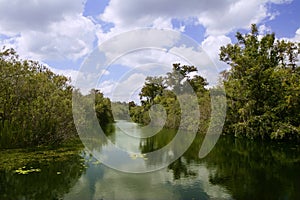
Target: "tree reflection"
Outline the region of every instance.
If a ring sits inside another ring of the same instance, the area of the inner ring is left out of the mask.
[[[201,165],[209,169],[210,173],[209,178],[210,184],[222,186],[231,194],[234,199],[299,199],[300,195],[300,168],[300,161],[299,156],[300,150],[299,145],[295,144],[278,143],[272,142],[248,140],[222,136],[210,154],[203,159],[199,159],[198,155],[204,136],[200,134],[198,134],[189,149],[177,160],[168,166],[168,169],[172,171],[174,180],[189,177],[191,178],[196,176]],[[168,135],[166,129],[164,134],[157,134],[155,137],[146,139],[147,140],[141,143],[141,152],[150,152],[161,148],[169,142],[172,138],[173,134]],[[149,158],[146,164],[155,164],[155,161],[163,158]]]
[[[188,166],[186,162],[182,160],[185,158],[181,157],[174,162],[169,165],[168,168],[169,169],[173,171],[173,177],[176,181],[176,179],[180,179],[182,176],[186,177],[195,176],[197,173],[194,171],[188,169]]]
[[[168,170],[172,170],[174,179],[179,179],[182,177],[190,177],[194,176],[198,173],[189,168],[189,164],[193,162],[199,163],[200,161],[196,152],[199,152],[201,143],[203,139],[203,135],[197,134],[192,144],[189,148],[183,155],[168,166]],[[160,132],[154,136],[141,141],[140,146],[141,152],[144,153],[152,152],[161,148],[168,144],[174,137],[176,134],[176,130],[169,129],[165,129]],[[145,162],[149,165],[155,165],[156,163],[160,163],[164,159],[163,156],[159,157],[151,157]],[[173,151],[180,149],[179,144],[175,144],[178,146],[173,147]],[[167,152],[173,154],[178,152]]]
[[[210,169],[214,169],[215,173],[211,173],[210,182],[213,184],[221,185],[227,188],[235,199],[253,199],[257,198],[262,199],[298,199],[300,196],[300,191],[296,188],[300,188],[300,171],[299,150],[298,145],[289,145],[285,143],[280,144],[276,143],[262,142],[252,141],[240,139],[235,139],[228,137],[222,137],[219,141],[216,147],[204,161]]]

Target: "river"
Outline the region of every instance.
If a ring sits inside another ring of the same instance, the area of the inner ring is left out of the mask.
[[[126,173],[111,168],[94,158],[92,154],[97,154],[97,149],[90,153],[84,148],[70,151],[64,149],[27,152],[23,150],[1,150],[0,183],[0,199],[68,199],[72,200],[125,199],[249,199],[300,199],[300,145],[275,142],[264,142],[221,136],[213,150],[203,160],[198,157],[199,150],[204,137],[199,134],[185,153],[174,162],[161,169],[145,173]],[[106,135],[112,143],[103,143],[98,151],[109,152],[105,155],[114,161],[115,166],[121,165],[125,162],[132,168],[142,164],[143,168],[154,165],[163,159],[144,156],[149,152],[157,150],[169,143],[176,134],[176,130],[163,130],[150,138],[140,138],[141,132],[141,127],[135,123],[124,121],[117,121],[117,123],[110,126],[106,129]],[[133,153],[124,158],[115,151],[109,151],[114,145]],[[130,130],[131,137],[123,133]]]

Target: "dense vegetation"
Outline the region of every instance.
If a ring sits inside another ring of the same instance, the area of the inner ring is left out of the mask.
[[[0,132],[0,148],[25,147],[43,145],[57,145],[71,138],[76,137],[77,133],[73,122],[72,107],[72,92],[74,89],[70,84],[70,80],[64,76],[58,75],[52,72],[45,66],[36,62],[28,60],[23,61],[19,59],[17,53],[12,49],[3,49],[0,53]],[[106,98],[98,91],[91,91],[96,93],[96,107],[97,116],[104,124],[113,120],[110,108],[110,100]]]
[[[158,104],[163,106],[166,112],[167,117],[166,118],[165,128],[178,128],[181,123],[186,123],[187,127],[183,126],[188,130],[190,128],[189,125],[192,120],[200,120],[200,128],[205,129],[208,123],[207,123],[210,116],[210,104],[209,91],[205,87],[207,84],[206,80],[202,77],[198,75],[192,75],[198,72],[196,67],[184,65],[180,67],[180,64],[173,64],[173,68],[171,72],[169,72],[163,77],[147,77],[145,83],[140,92],[141,106],[137,106],[131,102],[129,106],[130,108],[130,114],[133,121],[144,124],[148,124],[150,120],[149,111],[152,105]],[[181,110],[183,105],[180,105],[178,98],[186,99],[185,109],[193,111],[193,108],[188,108],[189,104],[192,104],[191,99],[191,95],[195,95],[199,101],[195,104],[200,106],[199,107],[202,116],[198,119],[192,119],[185,115],[184,121],[181,121]],[[159,112],[156,116],[150,116],[158,121],[157,119],[162,118]]]
[[[114,119],[119,120],[117,119],[124,120],[130,120],[129,108],[129,104],[125,102],[121,102],[117,101],[119,102],[112,102],[112,110],[114,118]]]
[[[231,66],[231,70],[223,72],[223,76],[225,84],[228,103],[228,108],[226,122],[224,132],[231,134],[238,136],[246,136],[251,138],[278,139],[291,139],[300,138],[300,68],[297,63],[300,52],[300,44],[281,40],[276,40],[274,34],[259,35],[256,25],[252,25],[251,33],[244,35],[238,32],[236,35],[237,43],[221,47],[220,59]]]

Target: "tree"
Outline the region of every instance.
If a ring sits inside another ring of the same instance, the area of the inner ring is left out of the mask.
[[[220,60],[225,62],[231,66],[230,72],[226,73],[222,73],[226,75],[225,82],[226,91],[228,102],[228,112],[225,127],[225,131],[228,133],[232,132],[236,135],[244,135],[253,138],[257,137],[266,138],[298,138],[300,133],[299,122],[299,99],[300,89],[299,68],[296,64],[299,53],[299,44],[281,40],[275,40],[275,33],[259,36],[256,25],[252,25],[251,32],[245,35],[238,32],[236,35],[237,43],[221,47]]]
[[[147,77],[146,80],[145,84],[141,90],[140,94],[139,94],[142,104],[152,104],[154,100],[155,97],[159,95],[161,96],[163,92],[164,89],[166,89],[166,86],[164,82],[164,78],[162,77]],[[144,100],[145,99],[147,100]]]
[[[205,79],[199,75],[195,75],[198,72],[196,67],[184,65],[182,66],[178,63],[173,64],[172,71],[167,73],[166,76],[154,77],[147,77],[144,85],[140,92],[141,106],[137,106],[131,107],[130,111],[130,115],[133,121],[144,124],[148,124],[150,122],[149,113],[150,108],[154,104],[159,104],[163,106],[165,110],[167,115],[167,119],[165,125],[166,128],[179,128],[181,121],[181,106],[178,100],[178,97],[182,97],[182,99],[189,99],[190,101],[189,95],[197,95],[199,105],[201,105],[201,117],[204,117],[208,122],[207,116],[211,109],[207,109],[210,105],[209,101],[206,100],[209,99],[209,95],[208,90],[204,87],[208,84]],[[189,117],[185,117],[186,122],[193,120],[203,120],[201,119],[190,119]],[[186,101],[186,108],[188,104]]]
[[[180,63],[174,63],[173,66],[172,72],[168,72],[167,74],[166,81],[167,86],[171,88],[175,93],[180,94],[187,92],[186,90],[188,85],[193,77],[191,77],[191,73],[193,72],[197,72],[198,71],[196,67],[184,65],[185,66],[180,66]]]
[[[70,83],[70,79],[64,76],[55,74],[43,65],[35,61],[27,60],[21,60],[13,49],[4,49],[0,53],[0,148],[26,147],[30,146],[49,145],[57,145],[69,139],[77,136],[77,132],[74,126],[72,108],[72,93],[74,89]],[[100,123],[108,123],[112,121],[112,116],[110,108],[110,100],[103,97],[103,94],[96,90],[96,111]]]
[[[93,93],[95,96],[95,107],[96,115],[100,125],[106,125],[110,123],[114,122],[114,120],[111,108],[111,102],[109,98],[105,98],[103,94],[103,93],[100,92],[100,90],[93,89],[90,93]]]
[[[12,49],[4,49],[0,54],[0,76],[1,80],[0,89],[0,146],[5,147],[32,146],[44,144],[58,144],[63,141],[76,135],[76,131],[73,122],[71,108],[73,87],[69,84],[70,80],[63,76],[55,74],[45,67],[37,62],[28,60],[23,61],[19,59],[17,53]]]

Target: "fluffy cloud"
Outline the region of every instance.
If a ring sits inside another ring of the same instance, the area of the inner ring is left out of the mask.
[[[146,70],[153,65],[153,66],[158,65],[162,67],[168,68],[170,71],[173,63],[177,63],[179,62],[183,64],[188,64],[187,62],[180,57],[176,55],[171,52],[167,52],[166,50],[158,49],[140,49],[135,51],[134,51],[124,55],[114,62],[114,64],[118,64],[125,65],[129,67],[137,69],[138,68]]]
[[[249,27],[249,23],[257,23],[264,19],[273,17],[275,13],[270,13],[267,8],[267,3],[276,3],[278,4],[290,2],[292,0],[254,0],[250,1],[238,0],[213,0],[209,1],[205,0],[189,0],[185,1],[177,0],[130,0],[126,1],[120,0],[111,0],[102,14],[98,17],[106,23],[113,23],[113,28],[109,31],[105,31],[91,19],[82,15],[85,3],[85,0],[61,0],[43,1],[29,0],[25,3],[20,0],[11,1],[7,0],[0,0],[0,35],[11,37],[9,40],[2,40],[0,44],[15,47],[19,53],[35,59],[45,60],[62,59],[77,59],[82,57],[88,53],[93,47],[95,39],[98,38],[99,44],[115,35],[125,31],[135,29],[139,27],[147,27],[175,29],[171,23],[172,19],[180,20],[184,23],[202,24],[206,29],[207,35],[223,35],[237,28]],[[179,30],[184,32],[184,26],[180,26]],[[157,40],[162,42],[165,40],[161,38]],[[131,42],[136,41],[127,39]]]
[[[44,60],[48,60],[71,59],[75,60],[87,54],[93,47],[93,43],[96,38],[95,32],[98,27],[88,18],[83,16],[84,2],[81,0],[66,0],[62,1],[58,0],[46,1],[41,1],[29,0],[25,3],[20,0],[13,1],[5,0],[0,0],[0,35],[9,36],[10,40],[2,41],[3,45],[12,46],[23,56],[35,59]]]
[[[105,38],[111,40],[102,42],[101,38],[99,41],[101,50],[105,52],[105,56],[109,59],[113,59],[120,55],[126,52],[137,50],[142,48],[157,47],[169,47],[175,44],[179,40],[181,36],[179,32],[161,30],[145,29],[141,29],[137,30],[134,30],[126,32],[123,32],[123,34],[119,35],[120,33],[116,36],[109,38]],[[111,32],[106,34],[111,35]]]
[[[12,1],[6,0],[1,0],[0,3],[1,4],[0,11],[0,33],[7,35],[13,35],[17,34],[26,30],[37,30],[39,31],[47,29],[47,26],[53,22],[63,20],[64,16],[79,12],[83,9],[83,5],[82,0],[65,0],[63,1],[59,0],[43,1],[29,0],[25,2],[21,0],[16,0]]]
[[[139,102],[139,99],[138,94],[144,83],[146,76],[146,75],[139,73],[132,73],[116,81],[108,80],[110,81],[104,81],[99,84],[98,87],[105,95],[105,96],[109,96],[113,101],[126,101],[128,102],[132,100]]]
[[[216,59],[218,59],[219,48],[228,44],[231,43],[231,39],[229,37],[225,36],[209,36],[201,43],[202,47],[210,57],[215,60]]]
[[[155,0],[151,1],[143,0],[130,0],[126,1],[120,0],[111,0],[104,13],[99,16],[104,21],[114,23],[115,27],[112,32],[116,29],[129,29],[133,27],[142,27],[147,26],[163,28],[170,28],[171,19],[178,19],[185,20],[190,18],[197,19],[193,22],[201,24],[206,28],[207,35],[216,35],[225,34],[237,28],[248,28],[251,23],[257,23],[264,19],[274,17],[274,13],[270,13],[267,8],[267,3],[276,3],[278,4],[291,2],[291,0],[254,0],[250,1],[240,0],[222,0],[224,1],[214,0],[209,1],[203,0],[189,0],[185,1],[177,0]],[[161,23],[154,23],[158,20]]]
[[[237,28],[248,28],[251,23],[257,23],[270,15],[267,10],[264,4],[260,1],[255,0],[249,1],[240,0],[233,3],[229,4],[230,6],[226,8],[222,7],[221,10],[215,10],[209,11],[211,10],[204,11],[199,14],[198,19],[199,23],[203,25],[207,28],[207,35],[214,35],[225,34]]]

